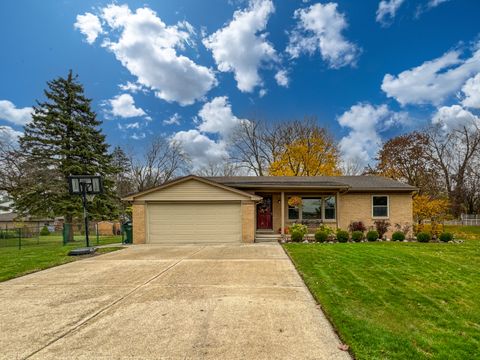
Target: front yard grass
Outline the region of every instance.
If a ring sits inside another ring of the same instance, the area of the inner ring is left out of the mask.
[[[338,332],[342,340],[349,345],[354,356],[358,359],[465,359],[480,358],[480,240],[467,240],[464,244],[414,243],[396,243],[390,242],[333,244],[288,244],[284,245],[308,287]],[[469,229],[464,228],[462,232],[469,233]]]
[[[0,282],[30,273],[56,266],[66,263],[81,259],[83,257],[72,257],[67,255],[70,250],[85,246],[85,242],[76,238],[76,241],[65,246],[62,245],[61,237],[53,236],[40,237],[38,246],[35,239],[30,240],[31,243],[19,250],[18,247],[13,246],[7,247],[0,247]],[[121,242],[121,236],[100,237],[99,245],[113,244]],[[97,253],[103,253],[120,249],[119,247],[98,248]],[[96,246],[96,238],[91,244]]]

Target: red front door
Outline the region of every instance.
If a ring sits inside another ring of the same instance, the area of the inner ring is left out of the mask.
[[[257,229],[271,230],[273,229],[272,212],[272,196],[263,196],[263,200],[257,206]]]

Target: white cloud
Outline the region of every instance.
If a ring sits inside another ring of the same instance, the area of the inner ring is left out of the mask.
[[[101,45],[111,51],[122,64],[136,79],[136,83],[154,91],[156,96],[169,102],[177,102],[182,105],[189,105],[204,97],[207,92],[217,84],[214,73],[211,69],[197,64],[187,57],[176,52],[185,49],[185,44],[191,44],[191,29],[184,22],[168,27],[157,15],[154,11],[146,7],[138,9],[133,13],[126,4],[121,6],[111,4],[104,8],[100,16],[105,22],[108,28],[103,30],[106,36],[114,37],[119,34],[117,41],[106,37]]]
[[[14,144],[17,143],[18,139],[23,133],[13,129],[12,127],[8,126],[0,126],[0,143]]]
[[[123,91],[127,91],[132,93],[136,93],[140,91],[142,92],[146,92],[146,91],[145,87],[140,84],[128,81],[124,84],[122,84],[118,85],[121,90]]]
[[[386,105],[376,106],[367,103],[365,104],[360,103],[353,106],[338,118],[338,122],[342,126],[350,129],[349,134],[341,139],[339,144],[343,161],[348,164],[356,164],[363,168],[372,162],[380,148],[381,142],[380,132],[384,131],[389,128],[397,124],[406,122],[406,113],[397,113],[390,110]]]
[[[285,87],[288,87],[289,85],[289,81],[288,72],[285,70],[280,70],[276,73],[275,78],[275,79],[278,85]]]
[[[134,123],[130,123],[123,125],[119,123],[118,122],[118,127],[121,131],[122,130],[139,129],[140,127],[140,123],[138,122],[132,122]]]
[[[102,32],[102,26],[99,18],[95,15],[91,13],[86,13],[83,15],[77,15],[76,20],[74,24],[74,28],[78,29],[80,32],[86,36],[86,40],[89,44],[93,44],[97,38]]]
[[[133,133],[130,137],[135,140],[140,140],[145,138],[146,136],[146,134],[144,133]]]
[[[442,4],[443,3],[450,1],[451,0],[430,0],[427,5],[429,8],[433,8],[438,6]]]
[[[231,107],[226,96],[214,98],[211,102],[205,103],[198,115],[202,122],[198,125],[198,129],[203,132],[210,133],[217,133],[224,137],[228,137],[237,126],[244,120],[240,119],[233,115]]]
[[[179,143],[192,162],[193,168],[199,168],[210,163],[215,163],[223,160],[229,157],[228,154],[226,143],[235,127],[239,125],[242,121],[249,121],[244,119],[240,119],[234,115],[227,97],[217,97],[203,106],[194,121],[197,125],[196,129],[178,132],[172,137],[172,141]],[[209,134],[215,135],[214,139],[209,136]]]
[[[24,125],[31,121],[31,117],[33,109],[29,107],[22,108],[18,108],[11,102],[7,100],[0,100],[0,120],[4,120],[17,125]]]
[[[383,80],[381,88],[389,97],[396,99],[401,105],[412,104],[429,104],[439,105],[446,99],[454,93],[458,92],[467,79],[480,71],[480,49],[477,48],[470,58],[461,58],[461,52],[456,50],[448,52],[436,59],[428,61],[417,67],[404,71],[397,75],[386,74]]]
[[[395,18],[397,11],[404,2],[404,0],[382,0],[379,4],[376,14],[376,21],[380,23],[385,26],[389,25],[391,21]]]
[[[206,166],[210,163],[220,162],[229,156],[228,155],[225,142],[212,140],[206,135],[195,129],[192,129],[187,131],[181,131],[174,134],[171,140],[181,145],[183,150],[192,162],[192,168],[197,169]]]
[[[163,121],[163,124],[166,125],[180,125],[180,121],[181,117],[178,113],[174,113],[170,118]]]
[[[134,98],[129,94],[122,94],[115,97],[109,101],[111,108],[111,113],[113,116],[125,118],[138,117],[146,115],[144,110],[135,106]]]
[[[233,20],[223,28],[219,30],[203,40],[204,44],[212,53],[218,68],[222,72],[233,72],[239,90],[243,92],[252,92],[255,87],[263,83],[258,71],[262,63],[277,60],[276,52],[272,45],[266,40],[267,35],[264,31],[270,16],[274,11],[274,7],[271,0],[252,0],[247,8],[243,10],[238,10],[234,13]]]
[[[432,124],[438,124],[446,131],[460,128],[464,127],[468,128],[472,127],[475,128],[480,125],[480,118],[476,116],[467,110],[458,105],[451,106],[446,106],[439,108],[432,118]]]
[[[465,96],[462,101],[463,106],[473,108],[480,109],[480,72],[475,77],[469,78],[462,88],[462,92],[463,92]]]
[[[331,68],[339,68],[350,65],[355,65],[360,50],[355,44],[345,39],[342,33],[348,26],[345,15],[337,11],[337,3],[329,3],[325,4],[317,3],[305,9],[297,9],[295,12],[295,17],[298,21],[296,28],[290,34],[289,44],[286,50],[292,58],[298,58],[302,52],[312,54],[318,50],[323,58]]]

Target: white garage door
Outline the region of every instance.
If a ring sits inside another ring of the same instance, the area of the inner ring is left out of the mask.
[[[239,201],[234,203],[181,203],[147,204],[148,236],[147,243],[210,243],[241,242],[241,210]]]

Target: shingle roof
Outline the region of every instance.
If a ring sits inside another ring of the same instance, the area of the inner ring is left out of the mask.
[[[305,177],[283,176],[233,176],[229,177],[208,177],[206,178],[224,185],[240,188],[265,187],[308,187],[331,188],[343,189],[351,191],[414,191],[418,188],[390,179],[377,176],[317,176]]]

